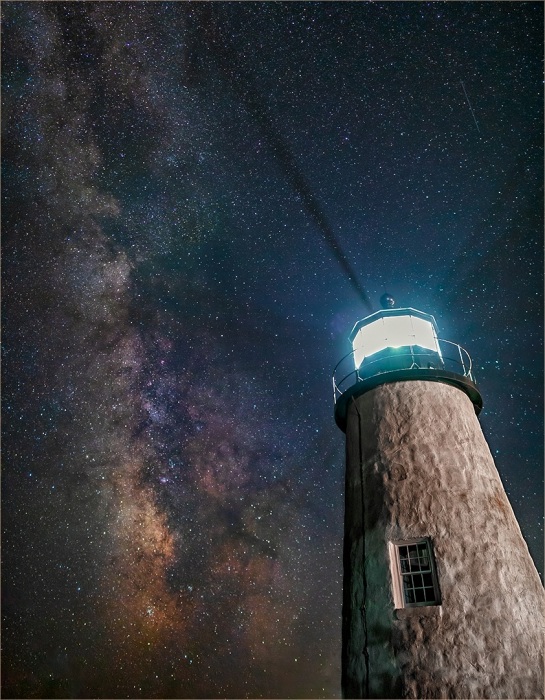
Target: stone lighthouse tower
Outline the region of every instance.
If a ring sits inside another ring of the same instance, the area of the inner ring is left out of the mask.
[[[385,295],[382,310],[357,322],[351,334],[352,352],[338,364],[334,374],[335,420],[346,435],[346,467],[342,671],[343,696],[347,698],[543,698],[543,674],[544,598],[541,583],[514,515],[476,416],[483,405],[467,352],[455,343],[439,340],[434,317],[411,308],[393,308],[393,300]]]

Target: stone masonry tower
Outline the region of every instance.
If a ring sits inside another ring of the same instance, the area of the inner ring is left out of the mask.
[[[410,308],[393,308],[393,300],[385,294],[382,310],[358,322],[349,336],[354,350],[338,364],[334,374],[335,420],[346,435],[346,471],[342,661],[342,686],[344,698],[543,698],[544,595],[541,583],[514,515],[476,416],[483,405],[466,351],[456,344],[438,339],[434,317]]]

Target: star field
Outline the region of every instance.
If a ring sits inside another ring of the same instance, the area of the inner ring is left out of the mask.
[[[3,696],[27,698],[340,697],[344,438],[333,422],[331,369],[348,350],[347,336],[355,321],[369,313],[356,288],[360,284],[374,309],[386,289],[400,304],[434,314],[442,336],[469,349],[484,402],[480,421],[537,568],[542,575],[543,489],[542,3],[533,2],[266,2],[10,2],[2,2],[3,242]]]

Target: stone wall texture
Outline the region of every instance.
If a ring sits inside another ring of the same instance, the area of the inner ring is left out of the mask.
[[[344,562],[342,680],[344,698],[543,698],[544,591],[500,479],[470,400],[459,388],[436,382],[405,381],[381,385],[353,400],[348,410]],[[429,536],[433,547],[442,599],[441,605],[394,610],[388,542]]]

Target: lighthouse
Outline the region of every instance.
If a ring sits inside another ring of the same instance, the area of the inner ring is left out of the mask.
[[[441,339],[433,316],[411,308],[396,308],[392,298],[384,294],[381,310],[357,322],[350,335],[352,350],[334,369],[335,422],[346,434],[345,511],[342,644],[342,689],[344,698],[543,698],[544,595],[542,585],[511,507],[477,417],[483,405],[469,354],[459,344]]]

